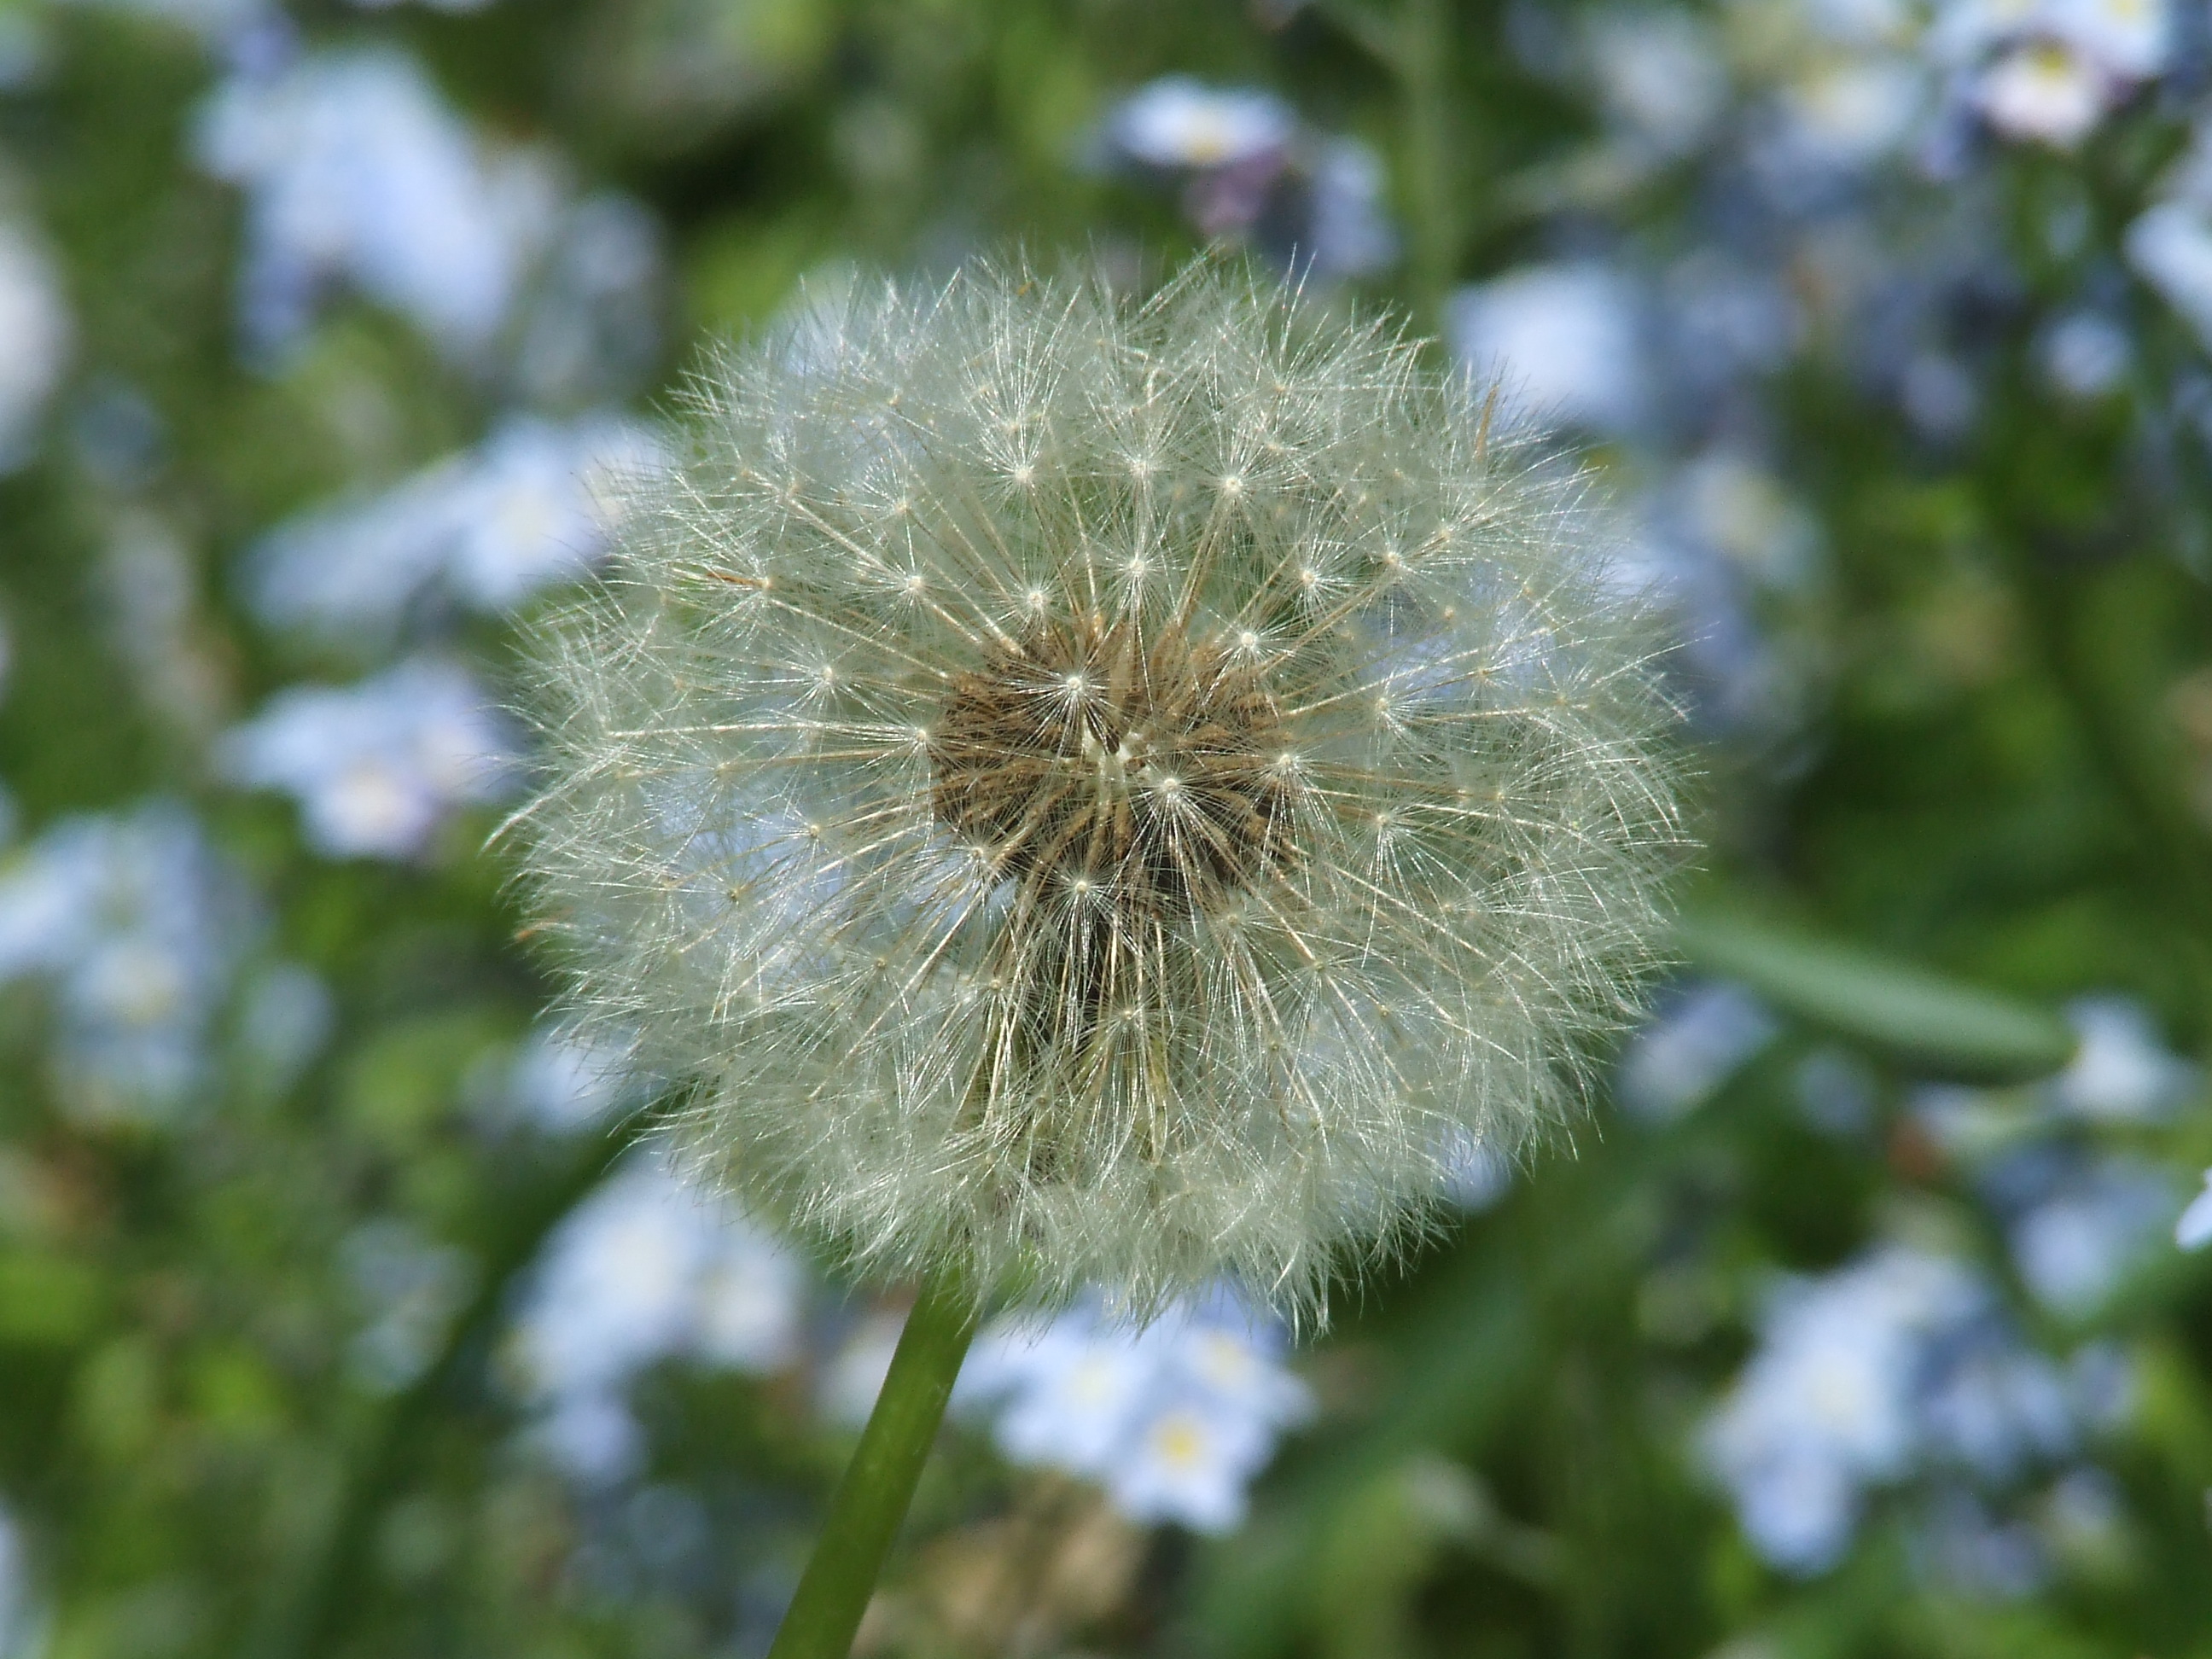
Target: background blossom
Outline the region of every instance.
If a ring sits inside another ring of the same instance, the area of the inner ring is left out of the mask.
[[[1133,1334],[1093,1300],[1038,1324],[1005,1321],[983,1333],[961,1375],[955,1407],[991,1414],[996,1443],[1017,1462],[1048,1464],[1100,1481],[1119,1509],[1138,1522],[1170,1520],[1206,1533],[1230,1529],[1244,1517],[1247,1486],[1284,1431],[1311,1414],[1310,1392],[1282,1367],[1285,1334],[1226,1287],[1171,1309]]]
[[[309,842],[326,856],[413,857],[428,851],[434,836],[456,807],[496,799],[508,789],[514,756],[506,721],[489,706],[489,696],[465,669],[434,659],[414,658],[348,688],[294,687],[278,694],[258,716],[225,736],[222,761],[230,775],[244,786],[283,790],[298,800]]]
[[[203,166],[247,190],[250,251],[240,277],[240,313],[250,339],[269,348],[287,344],[308,324],[325,284],[343,278],[411,318],[441,347],[465,353],[486,348],[505,321],[532,257],[550,234],[557,189],[543,158],[491,150],[450,110],[412,59],[386,49],[310,57],[271,73],[240,71],[215,94],[202,114],[196,141]]]
[[[509,418],[472,452],[437,463],[380,495],[281,526],[254,550],[248,586],[254,611],[273,627],[303,629],[340,641],[390,641],[410,612],[444,600],[487,611],[511,609],[540,589],[583,574],[599,556],[627,476],[650,467],[653,446],[644,429],[614,419],[588,419],[565,425],[524,415]]]

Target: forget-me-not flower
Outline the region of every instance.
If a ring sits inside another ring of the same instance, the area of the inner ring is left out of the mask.
[[[1454,353],[1482,376],[1501,381],[1503,410],[1525,422],[1563,423],[1609,434],[1632,427],[1642,418],[1650,398],[1644,301],[1632,278],[1609,265],[1592,260],[1521,267],[1481,284],[1461,289],[1451,300],[1445,328]]]
[[[1680,1117],[1709,1097],[1780,1032],[1779,1022],[1750,992],[1731,982],[1714,982],[1692,987],[1674,995],[1632,1040],[1620,1066],[1617,1092],[1623,1104],[1639,1115],[1662,1121]]]
[[[622,477],[653,465],[653,445],[641,428],[614,417],[596,416],[566,423],[516,415],[504,421],[475,448],[428,467],[379,495],[307,514],[278,527],[253,551],[246,580],[248,600],[264,623],[340,639],[386,640],[416,605],[435,595],[482,611],[507,610],[547,586],[583,574],[604,548]]]
[[[246,190],[247,248],[241,304],[248,338],[263,349],[283,348],[303,331],[326,287],[341,281],[408,317],[443,349],[467,357],[482,352],[505,324],[531,264],[553,234],[559,191],[543,157],[492,150],[446,102],[414,59],[389,47],[319,52],[267,75],[240,71],[221,87],[201,112],[196,145],[204,169]]]
[[[1789,1571],[1809,1575],[1832,1567],[1850,1543],[1870,1490],[1899,1482],[1926,1462],[1997,1480],[2038,1460],[2061,1456],[2075,1441],[2080,1412],[2058,1369],[2023,1345],[2003,1318],[1990,1286],[1965,1262],[1917,1249],[1887,1245],[1820,1278],[1788,1281],[1771,1299],[1761,1318],[1759,1347],[1700,1434],[1702,1455],[1729,1492],[1747,1539],[1762,1557]]]
[[[55,1002],[55,1058],[71,1109],[96,1115],[162,1116],[182,1104],[205,1079],[210,1030],[245,943],[247,918],[244,890],[208,844],[197,822],[179,805],[155,801],[128,814],[73,817],[56,823],[0,871],[0,981],[36,976],[50,985]]]
[[[799,1262],[726,1200],[688,1182],[661,1158],[640,1154],[631,1158],[561,1224],[546,1248],[515,1332],[516,1356],[526,1390],[540,1412],[538,1435],[556,1462],[580,1477],[608,1480],[634,1466],[642,1434],[629,1413],[624,1394],[632,1378],[659,1361],[681,1357],[758,1374],[791,1364],[799,1350],[807,1280]]]
[[[422,855],[449,815],[459,806],[496,799],[510,782],[515,754],[508,729],[472,676],[456,665],[429,657],[408,659],[350,687],[295,686],[278,692],[253,719],[227,733],[219,746],[219,761],[232,781],[246,787],[282,790],[299,801],[307,841],[325,856],[405,859]]]
[[[1049,1465],[1099,1481],[1121,1512],[1140,1522],[1173,1521],[1202,1532],[1225,1532],[1243,1519],[1247,1488],[1271,1455],[1279,1437],[1311,1411],[1308,1390],[1283,1365],[1284,1333],[1224,1287],[1203,1298],[1179,1304],[1139,1331],[1116,1325],[1095,1297],[1044,1322],[1005,1320],[984,1333],[963,1371],[956,1399],[991,1415],[994,1440],[1017,1462]]]
[[[27,457],[45,404],[60,380],[70,356],[73,332],[70,317],[53,263],[39,240],[22,224],[0,217],[0,473],[15,469]]]

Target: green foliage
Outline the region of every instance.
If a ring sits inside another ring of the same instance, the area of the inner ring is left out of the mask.
[[[2047,1076],[2060,1068],[2076,1048],[2075,1036],[2056,1014],[1924,971],[1905,963],[1739,915],[1693,914],[1678,925],[1678,935],[1689,958],[1704,969],[1749,986],[1779,1008],[1931,1073],[2021,1081]]]

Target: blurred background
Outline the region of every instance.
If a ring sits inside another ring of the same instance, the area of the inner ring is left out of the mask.
[[[612,528],[594,477],[653,455],[656,413],[698,349],[877,270],[925,278],[1016,240],[1139,291],[1213,240],[1300,279],[1321,307],[1396,306],[1449,361],[1506,379],[1506,416],[1585,449],[1624,506],[1625,573],[1674,613],[1711,847],[1689,895],[1684,962],[1574,1141],[1518,1170],[1471,1155],[1454,1220],[1415,1259],[1340,1296],[1332,1328],[1298,1344],[1222,1291],[1133,1338],[1083,1306],[1042,1330],[986,1332],[860,1646],[871,1656],[2212,1656],[2212,1115],[2200,1064],[2212,1002],[2212,16],[2202,0],[0,0],[0,1585],[4,1659],[755,1656],[763,1651],[883,1369],[902,1310],[852,1292],[637,1144],[638,1090],[540,1020],[550,988],[483,840],[529,779],[527,745],[501,707],[516,619],[589,570]]]

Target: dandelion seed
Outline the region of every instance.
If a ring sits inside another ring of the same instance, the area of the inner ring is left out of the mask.
[[[1645,624],[1608,583],[1597,525],[1573,471],[1485,432],[1479,391],[1430,372],[1388,329],[1309,316],[1285,291],[1204,265],[1139,306],[1087,285],[978,270],[918,296],[886,287],[802,325],[811,350],[777,337],[720,359],[693,384],[689,453],[638,488],[607,582],[538,633],[533,661],[551,781],[520,821],[538,913],[570,952],[573,1019],[691,1087],[687,1143],[747,1196],[868,1276],[912,1280],[957,1264],[964,1283],[1054,1303],[1103,1282],[1137,1317],[1224,1273],[1290,1313],[1314,1310],[1328,1273],[1403,1238],[1451,1194],[1473,1146],[1509,1159],[1574,1107],[1592,1040],[1634,1016],[1681,836]],[[1005,489],[1007,410],[1018,409],[1020,490]]]

